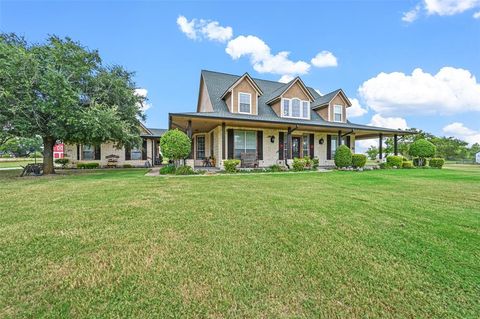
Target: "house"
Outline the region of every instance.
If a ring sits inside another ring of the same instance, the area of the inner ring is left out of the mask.
[[[148,128],[140,123],[140,135],[142,139],[141,147],[128,149],[124,147],[120,148],[116,148],[113,142],[104,143],[99,145],[65,144],[63,152],[65,157],[69,159],[72,164],[84,162],[96,162],[102,167],[107,166],[110,158],[115,158],[117,166],[122,166],[126,164],[136,167],[154,166],[160,164],[160,149],[159,144],[160,138],[166,131],[166,129],[162,129]]]
[[[480,152],[477,152],[476,155],[476,163],[479,164],[480,164]]]
[[[382,139],[386,137],[394,137],[394,147],[397,154],[397,140],[399,136],[410,133],[405,131],[355,124],[347,119],[347,108],[353,106],[341,88],[322,96],[298,77],[287,83],[283,83],[253,78],[249,74],[235,75],[203,70],[200,78],[197,108],[195,112],[177,113],[169,113],[169,129],[177,128],[187,133],[193,139],[191,155],[187,163],[192,166],[201,166],[206,158],[215,157],[215,166],[222,167],[223,160],[236,159],[255,158],[258,167],[267,167],[274,164],[289,165],[293,158],[310,157],[319,159],[319,165],[332,167],[335,151],[339,145],[345,144],[355,151],[355,140],[378,138],[380,154],[382,158]]]

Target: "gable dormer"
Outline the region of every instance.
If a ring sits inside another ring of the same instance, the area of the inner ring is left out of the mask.
[[[323,96],[316,101],[312,109],[321,117],[326,121],[333,122],[346,123],[347,121],[346,108],[352,105],[348,98],[342,90],[338,89]]]
[[[271,98],[267,102],[279,117],[305,119],[311,119],[311,104],[315,99],[303,82],[298,76],[296,78],[274,91]]]
[[[227,105],[230,112],[233,113],[245,114],[258,115],[258,97],[262,95],[263,93],[261,89],[249,74],[245,72],[245,74],[235,81],[224,93],[221,98],[224,100]]]

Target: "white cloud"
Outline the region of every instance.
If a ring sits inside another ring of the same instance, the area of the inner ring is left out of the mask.
[[[480,11],[477,11],[479,12],[475,12],[473,15],[473,18],[478,19],[480,19]]]
[[[382,127],[394,129],[401,129],[403,130],[408,128],[408,126],[406,120],[400,117],[384,117],[379,114],[375,114],[368,125],[380,127]]]
[[[138,88],[134,90],[136,95],[145,98],[143,99],[147,99],[147,96],[148,92],[146,89],[142,88]],[[138,107],[144,112],[151,108],[153,106],[145,100],[142,104],[139,103]]]
[[[314,89],[319,95],[323,95],[319,89]]]
[[[480,0],[423,0],[415,6],[415,8],[403,14],[402,20],[406,22],[412,22],[418,18],[421,12],[425,12],[426,15],[430,15],[449,16],[462,13],[469,10],[480,7]],[[480,14],[474,14],[474,18],[478,18]]]
[[[443,128],[443,132],[448,135],[451,136],[458,138],[467,142],[471,145],[475,143],[480,143],[480,130],[476,131],[467,127],[462,123],[458,122],[455,122],[448,125]]]
[[[206,25],[201,28],[201,32],[210,40],[218,41],[221,42],[225,42],[232,38],[233,34],[233,31],[231,27],[227,26],[228,27],[223,27],[219,25],[219,22],[215,21],[213,21],[206,24]]]
[[[421,6],[419,5],[416,6],[411,10],[403,14],[402,21],[410,23],[416,20],[420,14]]]
[[[177,19],[177,24],[182,32],[186,34],[187,37],[191,39],[197,39],[197,31],[195,27],[195,21],[194,19],[189,22],[184,16],[179,16]]]
[[[425,72],[417,67],[410,76],[401,72],[381,73],[363,83],[358,90],[360,95],[371,109],[383,115],[416,114],[451,114],[470,111],[480,111],[480,83],[477,83],[476,78],[467,70],[450,67],[443,67],[437,74],[433,75]]]
[[[289,52],[285,51],[280,52],[275,55],[271,55],[271,49],[264,41],[257,37],[252,35],[244,36],[243,35],[229,41],[225,50],[227,54],[228,54],[235,60],[245,56],[249,57],[254,69],[255,70],[260,73],[268,73],[286,75],[295,75],[308,73],[310,66],[309,64],[301,60],[295,62],[288,59]]]
[[[362,116],[368,112],[368,110],[367,109],[362,107],[360,104],[359,100],[355,98],[349,98],[352,104],[352,106],[347,108],[347,118],[358,117]]]
[[[371,146],[378,147],[379,143],[379,139],[366,139],[364,140],[355,140],[356,146],[355,151],[356,149],[356,153],[363,153]]]
[[[284,75],[277,81],[283,83],[287,83],[293,80],[295,77],[291,75]]]
[[[458,14],[468,10],[476,7],[480,5],[480,0],[424,0],[424,4],[427,14],[432,15],[436,14],[441,16]]]
[[[331,52],[327,51],[320,51],[315,57],[311,59],[311,63],[315,66],[320,68],[325,67],[334,67],[338,66],[337,59]]]
[[[177,19],[177,23],[181,31],[189,38],[195,40],[204,38],[212,41],[225,42],[232,38],[233,34],[233,29],[228,26],[226,27],[220,26],[219,22],[200,19],[201,20],[193,19],[190,22],[185,16],[179,16]]]

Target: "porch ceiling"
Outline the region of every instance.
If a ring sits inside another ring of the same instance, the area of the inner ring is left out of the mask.
[[[222,118],[218,118],[198,117],[185,115],[171,114],[170,117],[170,128],[177,128],[181,130],[186,131],[189,121],[191,121],[193,133],[208,132],[223,123],[227,126],[243,127],[250,128],[263,128],[284,130],[288,130],[289,127],[293,129],[296,128],[297,130],[315,132],[322,132],[336,134],[340,131],[342,135],[344,134],[348,135],[350,134],[355,135],[356,140],[378,138],[380,133],[382,133],[383,137],[390,137],[396,134],[399,136],[406,135],[405,132],[399,131],[398,133],[381,131],[374,128],[365,130],[361,129],[341,128],[327,127],[315,125],[299,125],[284,123],[250,121]]]

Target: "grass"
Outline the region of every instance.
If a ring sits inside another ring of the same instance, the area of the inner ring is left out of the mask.
[[[0,159],[0,168],[21,168],[21,166],[24,166],[30,163],[35,163],[35,159],[33,158],[17,158],[13,159]],[[43,163],[43,159],[41,158],[37,158],[36,161],[38,163]]]
[[[362,318],[371,317],[394,318],[478,318],[480,313],[480,167],[471,166],[457,169],[403,170],[286,174],[250,174],[234,176],[144,177],[145,170],[102,170],[39,178],[17,178],[18,171],[0,171],[0,317],[156,317],[258,318],[325,317]]]

